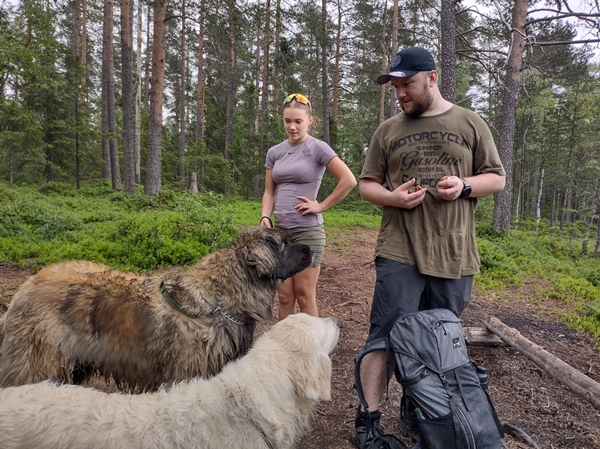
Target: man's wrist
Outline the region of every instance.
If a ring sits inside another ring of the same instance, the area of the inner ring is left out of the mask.
[[[459,198],[468,198],[470,195],[472,191],[472,188],[470,184],[463,178],[461,178],[461,179],[463,183],[463,188],[459,196]]]

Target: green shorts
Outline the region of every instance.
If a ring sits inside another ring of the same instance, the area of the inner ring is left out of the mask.
[[[305,244],[312,247],[314,251],[312,265],[311,263],[310,268],[318,267],[321,265],[324,249],[326,242],[326,236],[323,223],[321,225],[310,227],[299,227],[286,229],[275,225],[274,228],[283,234],[293,243]]]

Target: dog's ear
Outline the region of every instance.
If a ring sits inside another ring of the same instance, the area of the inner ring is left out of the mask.
[[[331,386],[332,364],[331,360],[328,355],[320,351],[316,351],[311,354],[307,354],[306,360],[298,366],[300,379],[300,383],[297,387],[299,394],[309,399],[316,401],[327,400],[331,400]]]
[[[278,323],[280,330],[277,336],[279,343],[293,357],[289,375],[294,379],[296,393],[300,396],[316,401],[331,399],[331,385],[332,363],[328,353],[331,348],[332,336],[328,334],[329,328],[321,318],[313,317],[303,313],[291,315]]]
[[[269,279],[278,279],[278,266],[282,264],[279,260],[279,243],[271,236],[266,236],[266,237],[253,243],[247,250],[245,256],[246,266],[250,267],[256,270],[258,277]]]

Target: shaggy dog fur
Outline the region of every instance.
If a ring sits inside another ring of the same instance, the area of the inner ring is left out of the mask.
[[[81,383],[96,373],[113,378],[119,387],[131,391],[151,391],[163,384],[190,379],[198,375],[208,377],[217,374],[226,363],[246,353],[252,343],[256,322],[271,318],[274,297],[283,280],[308,267],[312,260],[312,247],[292,243],[279,232],[264,227],[244,232],[229,246],[208,255],[170,282],[115,270],[105,266],[88,262],[67,262],[48,266],[25,282],[12,300],[4,317],[4,339],[0,348],[0,387],[15,386],[51,379],[69,383]]]
[[[337,343],[339,332],[336,320],[332,318],[319,318],[297,313],[277,323],[260,338],[246,356],[227,365],[220,374],[208,380],[197,378],[154,393],[131,395],[116,393],[110,394],[79,386],[54,384],[50,381],[0,390],[0,432],[3,449],[113,449],[172,448],[183,449],[268,448],[267,439],[274,449],[291,449],[308,427],[311,415],[319,400],[330,400],[331,364],[329,354]]]

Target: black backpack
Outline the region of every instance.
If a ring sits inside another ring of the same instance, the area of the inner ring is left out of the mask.
[[[389,359],[394,354],[396,363],[395,376],[403,388],[402,404],[405,428],[407,412],[414,415],[421,439],[416,445],[424,449],[501,449],[504,434],[488,393],[481,385],[475,369],[467,354],[462,326],[455,314],[446,309],[431,309],[399,316],[388,336],[367,343],[359,352],[355,359],[355,384],[362,406],[368,410],[360,379],[360,366],[364,355],[376,350],[386,350]]]

